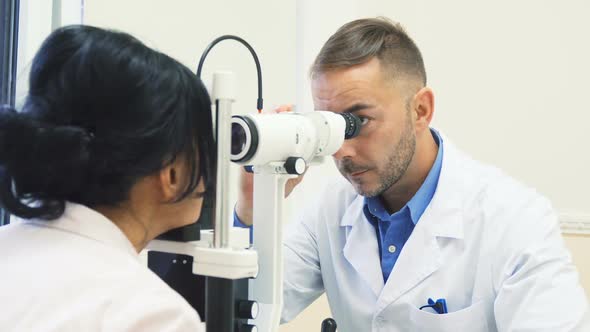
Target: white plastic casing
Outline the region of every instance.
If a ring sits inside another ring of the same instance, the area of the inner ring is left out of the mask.
[[[322,111],[316,111],[307,113],[289,113],[244,115],[254,123],[258,137],[257,149],[253,156],[247,160],[239,161],[233,160],[240,164],[253,165],[263,165],[273,162],[285,161],[288,157],[300,157],[309,162],[316,157],[332,155],[338,150],[344,141],[345,121],[341,115],[332,112]]]
[[[228,248],[211,248],[213,241],[213,235],[211,230],[201,230],[201,241],[182,242],[162,240],[153,240],[148,245],[145,252],[152,250],[163,252],[187,255],[194,257],[192,269],[194,274],[230,279],[252,278],[258,275],[259,268],[258,263],[258,253],[253,250],[249,250],[249,230],[240,228],[233,227],[231,230],[230,245]]]
[[[236,98],[236,84],[237,86],[236,78],[234,73],[229,71],[216,71],[214,75],[212,86],[211,93],[212,100],[225,99],[234,101]]]

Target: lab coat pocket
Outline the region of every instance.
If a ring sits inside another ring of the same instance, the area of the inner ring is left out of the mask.
[[[427,331],[431,332],[438,331],[442,332],[451,331],[465,331],[476,332],[481,331],[483,332],[488,330],[484,301],[478,301],[470,306],[461,310],[444,314],[437,314],[411,307],[410,312],[411,331]]]

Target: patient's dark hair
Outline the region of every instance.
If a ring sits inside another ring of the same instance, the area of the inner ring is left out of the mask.
[[[23,218],[53,219],[63,215],[66,200],[91,206],[101,205],[114,206],[127,200],[131,187],[141,178],[157,172],[178,158],[184,158],[192,175],[184,191],[176,200],[181,200],[190,195],[204,195],[195,191],[200,180],[204,181],[206,190],[212,190],[214,183],[215,151],[213,138],[210,99],[202,83],[188,68],[166,55],[149,48],[128,34],[87,26],[68,26],[55,31],[46,39],[33,60],[29,82],[30,88],[21,112],[5,106],[0,109],[0,205],[10,213]]]

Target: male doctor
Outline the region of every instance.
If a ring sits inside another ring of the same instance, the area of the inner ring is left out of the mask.
[[[475,161],[455,147],[449,139],[429,126],[434,112],[434,93],[426,84],[426,75],[421,54],[416,45],[398,24],[380,18],[356,20],[341,27],[323,46],[312,67],[312,92],[316,110],[356,113],[363,121],[359,137],[346,141],[333,157],[344,179],[330,185],[321,198],[290,226],[285,236],[285,268],[283,321],[289,321],[326,291],[332,313],[342,332],[393,331],[590,331],[587,321],[588,304],[569,253],[564,246],[556,214],[548,200],[494,168]],[[252,205],[251,180],[245,177],[236,210],[237,217],[246,225],[252,224]]]

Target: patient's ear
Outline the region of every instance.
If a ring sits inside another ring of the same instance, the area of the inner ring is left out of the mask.
[[[178,164],[176,161],[159,171],[159,183],[162,195],[163,201],[170,201],[175,199],[183,191],[183,187],[180,180],[180,169]]]

